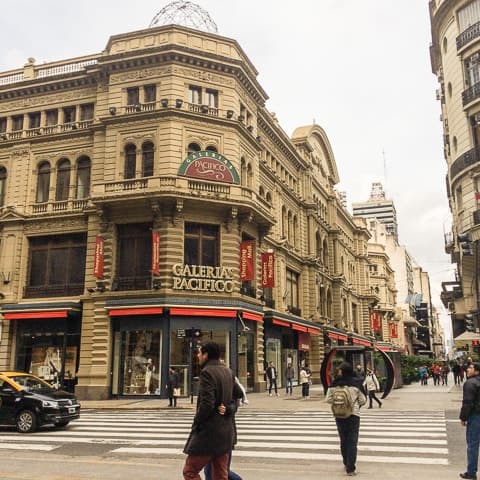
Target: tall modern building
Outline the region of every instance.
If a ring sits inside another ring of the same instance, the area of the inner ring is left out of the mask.
[[[395,207],[393,201],[386,198],[382,184],[378,182],[372,183],[370,198],[365,202],[352,203],[353,215],[357,217],[370,218],[375,218],[384,225],[388,233],[393,235],[398,243],[398,227]]]
[[[480,257],[479,253],[480,225],[480,0],[431,0],[429,4],[431,20],[432,43],[430,49],[432,69],[438,80],[437,98],[440,102],[446,176],[446,191],[452,216],[452,231],[445,234],[445,247],[457,269],[455,280],[443,282],[442,302],[449,309],[452,319],[454,338],[467,330],[475,333],[480,326]]]

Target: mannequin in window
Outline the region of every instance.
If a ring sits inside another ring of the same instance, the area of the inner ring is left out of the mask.
[[[152,375],[155,370],[155,366],[154,366],[151,358],[148,358],[146,365],[145,378],[145,394],[149,394],[152,392],[150,391],[151,385]]]

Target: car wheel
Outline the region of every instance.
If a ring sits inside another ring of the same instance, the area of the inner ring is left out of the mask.
[[[32,411],[28,410],[22,410],[17,416],[16,423],[16,427],[19,433],[30,433],[35,431],[37,424],[37,419],[35,415]]]
[[[60,428],[67,426],[69,423],[69,421],[62,421],[57,423],[56,422],[55,427]]]

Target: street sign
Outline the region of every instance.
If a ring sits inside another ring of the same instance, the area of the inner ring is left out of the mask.
[[[186,334],[185,329],[177,329],[177,338],[185,338],[186,336]]]

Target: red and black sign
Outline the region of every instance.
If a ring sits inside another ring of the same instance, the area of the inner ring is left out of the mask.
[[[160,241],[159,232],[157,231],[152,231],[152,274],[155,275],[159,275],[159,265],[160,261],[159,256],[159,249]]]
[[[94,257],[94,271],[93,273],[95,278],[99,279],[103,279],[104,273],[104,238],[98,234],[96,238]]]
[[[254,247],[255,241],[243,241],[240,245],[240,280],[245,281],[254,280]]]
[[[274,269],[274,252],[265,252],[267,253],[262,253],[261,257],[262,273],[261,284],[262,288],[271,288],[275,286]]]

